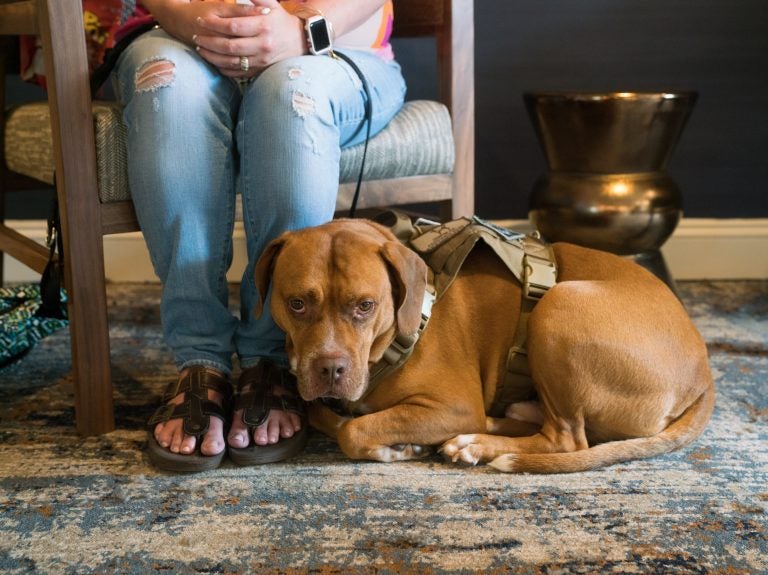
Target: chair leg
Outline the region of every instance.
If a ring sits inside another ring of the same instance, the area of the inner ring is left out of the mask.
[[[114,426],[113,390],[111,376],[110,352],[103,247],[102,238],[99,227],[92,224],[67,226],[62,218],[62,238],[64,242],[64,258],[72,357],[72,365],[75,399],[75,413],[77,429],[84,436],[96,435],[112,431]]]
[[[75,399],[75,411],[77,430],[84,435],[102,434],[114,429],[114,419],[107,316],[103,247],[92,105],[89,95],[86,46],[84,42],[71,42],[76,30],[82,35],[83,23],[82,12],[75,0],[48,0],[35,2],[40,35],[43,48],[51,118],[57,194],[61,221],[64,261],[64,276],[67,289]]]
[[[456,213],[454,202],[451,200],[447,200],[438,203],[438,216],[441,222],[448,222],[461,216]]]
[[[86,436],[103,434],[115,429],[114,417],[113,393],[110,364],[109,335],[106,320],[96,317],[104,311],[104,316],[107,309],[95,310],[103,305],[92,301],[86,306],[70,303],[69,310],[73,375],[75,390],[75,412],[77,431]],[[79,299],[76,288],[71,291],[73,298]],[[96,315],[92,314],[87,308],[94,308]]]

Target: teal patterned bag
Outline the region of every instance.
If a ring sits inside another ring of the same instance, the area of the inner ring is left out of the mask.
[[[42,304],[41,289],[38,284],[25,284],[9,287],[0,287],[0,368],[14,361],[30,350],[38,341],[67,325],[67,319],[52,317],[46,317],[39,313]],[[66,302],[66,296],[62,288],[60,302]]]

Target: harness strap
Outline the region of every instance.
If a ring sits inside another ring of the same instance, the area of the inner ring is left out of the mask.
[[[510,403],[530,398],[533,388],[528,366],[526,347],[528,318],[538,300],[556,283],[556,265],[552,248],[536,236],[525,235],[502,228],[479,218],[461,218],[440,225],[422,220],[412,223],[407,216],[394,212],[395,220],[390,226],[398,239],[415,251],[427,262],[430,272],[422,306],[422,318],[419,329],[413,336],[397,336],[385,352],[383,358],[370,368],[368,394],[388,375],[400,368],[410,357],[430,318],[432,306],[448,289],[457,276],[465,260],[480,239],[495,251],[522,285],[521,313],[507,360],[505,376],[496,391],[490,414],[499,417]],[[351,413],[360,401],[346,403],[346,410]]]
[[[493,417],[503,416],[507,406],[513,403],[530,399],[534,396],[533,385],[527,355],[527,340],[529,316],[540,299],[556,282],[556,268],[554,254],[550,246],[542,243],[526,242],[526,252],[524,258],[524,277],[522,293],[521,310],[512,344],[508,353],[505,374],[496,391],[489,413]],[[543,252],[537,248],[543,248]]]
[[[428,284],[422,301],[421,320],[418,330],[413,335],[407,336],[398,334],[385,352],[381,360],[372,367],[369,372],[369,392],[384,378],[398,369],[409,359],[419,338],[425,329],[430,318],[432,306],[436,298],[433,286]]]
[[[438,226],[432,226],[410,240],[410,247],[422,256],[435,273],[435,287],[438,297],[445,293],[458,274],[466,258],[480,240],[487,244],[507,266],[522,284],[526,284],[524,256],[529,253],[534,256],[539,257],[546,252],[546,244],[535,238],[497,226],[477,217],[470,218],[460,218]],[[538,265],[534,265],[538,276],[542,270]],[[535,281],[537,286],[544,280],[537,277]]]

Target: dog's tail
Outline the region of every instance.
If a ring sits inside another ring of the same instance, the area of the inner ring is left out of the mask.
[[[586,471],[630,460],[652,457],[678,449],[696,439],[703,431],[714,409],[715,397],[715,387],[711,383],[709,388],[679,417],[661,432],[654,436],[602,443],[584,450],[571,452],[544,454],[505,454],[494,459],[489,465],[503,472],[530,473],[566,473]]]

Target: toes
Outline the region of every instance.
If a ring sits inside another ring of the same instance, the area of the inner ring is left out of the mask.
[[[154,433],[154,437],[156,441],[161,447],[165,448],[169,448],[171,443],[172,435],[169,430],[167,426],[163,424],[158,424],[155,428]]]
[[[237,432],[233,430],[229,433],[228,438],[228,443],[231,447],[238,448],[244,448],[248,446],[249,442],[249,437],[246,429],[246,432],[240,431]]]
[[[168,422],[159,424],[155,428],[154,435],[155,439],[159,445],[175,453],[180,453],[185,436],[182,430],[182,425],[180,421],[172,420]]]
[[[301,420],[296,414],[282,411],[271,410],[266,421],[254,431],[254,442],[258,445],[265,445],[278,443],[282,437],[283,440],[294,436],[296,432],[301,429]]]
[[[181,440],[178,444],[179,446],[176,452],[184,454],[190,454],[194,453],[196,444],[196,438],[189,436],[183,436]],[[173,451],[174,444],[172,444],[171,449]]]
[[[174,428],[168,448],[172,453],[179,453],[188,454],[194,452],[195,442],[195,438],[186,436],[183,433],[180,426],[178,427],[174,426]]]
[[[280,427],[275,419],[274,412],[270,412],[266,422],[254,429],[253,436],[253,440],[256,445],[266,445],[273,444],[279,441]]]
[[[254,430],[253,438],[254,442],[258,445],[268,445],[269,443],[273,443],[277,441],[277,437],[272,441],[270,441],[270,422],[269,420]]]
[[[244,410],[239,410],[233,413],[233,419],[228,436],[228,444],[235,448],[243,448],[248,447],[250,441],[248,427],[243,420],[242,414]]]
[[[272,410],[267,417],[266,421],[253,430],[253,442],[257,445],[271,445],[277,443],[282,439],[287,439],[294,436],[301,428],[301,418],[294,413]],[[226,440],[232,447],[239,448],[249,447],[251,439],[248,434],[248,426],[243,422],[242,411],[236,411]]]
[[[157,444],[173,453],[189,455],[195,452],[197,441],[196,437],[184,434],[181,420],[177,420],[158,425],[155,429],[154,436]],[[210,426],[203,438],[199,449],[203,455],[218,455],[225,447],[223,436],[223,423],[220,419],[211,417]]]
[[[225,447],[225,444],[223,438],[223,423],[219,418],[212,417],[209,425],[209,429],[204,436],[201,445],[201,453],[204,455],[217,455],[223,451]]]
[[[301,418],[296,414],[292,412],[283,412],[280,421],[280,436],[283,438],[289,438],[294,436],[297,432],[301,430]]]
[[[282,439],[292,438],[301,428],[301,418],[296,413],[271,410],[265,422],[254,429],[252,437],[254,444],[263,446],[277,443]],[[229,445],[236,448],[246,448],[250,443],[251,439],[249,435],[248,427],[242,420],[242,409],[234,413],[233,420],[227,439]]]
[[[271,416],[266,425],[267,425],[266,434],[268,443],[273,444],[278,442],[280,438],[282,426],[278,418],[277,422]]]

